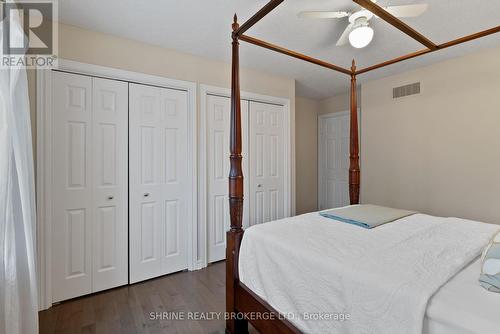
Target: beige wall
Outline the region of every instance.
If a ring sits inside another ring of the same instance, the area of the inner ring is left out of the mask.
[[[337,112],[347,111],[350,110],[350,92],[341,94],[325,99],[321,100],[319,103],[319,114],[327,114]],[[357,96],[358,108],[361,108],[361,87],[357,87]],[[350,80],[346,78],[346,84]]]
[[[199,57],[110,35],[93,32],[72,26],[61,24],[59,31],[59,45],[61,58],[155,75],[223,87],[230,87],[231,64]],[[263,94],[288,98],[294,102],[295,94],[295,83],[293,79],[275,76],[260,72],[248,70],[242,68],[240,77],[242,90]],[[231,42],[228,38],[228,50]]]
[[[230,87],[230,64],[218,61],[211,60],[179,52],[110,35],[95,32],[67,25],[60,24],[59,31],[59,54],[60,58],[154,75],[222,87]],[[281,77],[241,68],[241,89],[250,92],[286,98],[291,100],[291,132],[295,133],[295,81],[290,78]],[[33,129],[35,134],[35,113],[36,89],[34,72],[30,72],[28,75],[32,105],[32,117]],[[295,170],[294,163],[292,169],[292,180],[294,180]],[[292,194],[294,194],[295,185],[292,181]],[[292,150],[292,162],[295,158],[294,150]],[[228,49],[231,43],[228,38]],[[294,148],[294,141],[290,147]]]
[[[318,149],[318,115],[331,113],[345,111],[350,109],[350,93],[337,95],[323,100],[316,100],[300,97],[296,97],[296,154],[297,158],[296,165],[297,170],[296,177],[296,202],[297,214],[314,211],[318,210],[318,157],[317,153]],[[358,106],[360,106],[360,90],[358,87]]]
[[[296,208],[297,214],[316,211],[318,206],[317,197],[318,193],[317,184],[318,171],[317,162],[317,119],[319,108],[319,102],[315,100],[301,97],[296,97],[296,158]]]
[[[319,114],[327,114],[336,112],[340,112],[350,110],[350,96],[348,92],[344,94],[336,95],[332,97],[324,99],[319,102]],[[347,78],[346,81],[347,83]]]
[[[363,130],[361,148],[362,202],[419,210],[433,215],[456,216],[500,224],[500,48],[483,51],[472,55],[447,61],[420,69],[363,84],[361,125]],[[392,100],[392,87],[421,81],[422,94]]]

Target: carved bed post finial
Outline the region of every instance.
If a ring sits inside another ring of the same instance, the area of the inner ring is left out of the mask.
[[[355,61],[353,58],[351,69],[351,83],[350,106],[350,155],[349,178],[349,188],[350,204],[359,204],[360,180],[359,151],[358,117],[357,108],[357,98],[356,67]]]
[[[231,99],[230,122],[230,158],[229,191],[230,229],[227,233],[226,242],[226,310],[228,313],[228,317],[226,321],[226,333],[236,334],[237,333],[248,333],[248,324],[246,320],[240,319],[234,317],[238,312],[236,305],[236,289],[239,281],[238,264],[239,251],[242,238],[243,238],[242,220],[243,214],[243,182],[242,159],[241,153],[242,149],[241,108],[239,70],[239,38],[236,32],[239,27],[236,14],[233,19],[232,28],[232,57],[231,80]]]
[[[233,17],[233,19],[232,28],[233,32],[237,30],[239,27],[239,25],[237,21],[237,14],[235,13]]]

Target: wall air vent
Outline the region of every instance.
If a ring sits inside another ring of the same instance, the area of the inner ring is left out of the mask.
[[[393,89],[393,97],[394,99],[403,97],[411,95],[420,94],[420,82],[416,82],[418,83],[414,83],[394,88]]]

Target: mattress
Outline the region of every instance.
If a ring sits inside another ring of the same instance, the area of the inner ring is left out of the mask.
[[[500,333],[500,294],[489,292],[484,289],[479,285],[478,280],[480,270],[480,259],[478,258],[466,267],[443,286],[436,293],[431,299],[427,307],[426,316],[424,322],[423,334],[469,334],[476,333],[487,334],[493,334]]]
[[[353,293],[351,280],[360,278],[352,275],[352,259],[363,259],[370,256],[370,251],[375,251],[378,244],[389,245],[394,239],[405,240],[416,230],[424,231],[426,224],[433,225],[432,221],[439,218],[425,215],[408,217],[403,224],[396,222],[369,231],[347,224],[329,220],[313,213],[257,226],[245,234],[239,258],[240,280],[279,312],[285,314],[302,314],[327,310],[351,309],[346,312],[351,313],[366,302],[358,299],[368,293],[368,302],[373,304],[375,295],[380,294],[379,287],[388,288],[386,295],[393,296],[395,290],[383,279],[392,272],[377,273],[377,266],[382,266],[382,262],[371,268],[376,271],[367,272],[371,286],[355,288],[362,294]],[[474,255],[459,259],[451,253],[441,253],[447,262],[436,261],[438,265],[449,264],[453,261],[461,262],[457,269],[427,296],[420,314],[409,328],[421,327],[422,333],[429,334],[468,333],[500,333],[500,295],[484,290],[477,282],[480,270],[477,258],[481,248],[475,245]],[[340,324],[336,322],[308,323],[300,319],[288,319],[298,328],[311,333],[386,333],[388,322],[408,322],[414,313],[400,313],[398,318],[393,318],[393,312],[404,305],[411,306],[413,296],[422,297],[420,289],[411,289],[407,303],[404,299],[398,303],[387,304],[387,311],[366,314],[375,319],[378,313],[386,318],[382,324],[374,322],[378,327],[363,327],[360,332],[359,321]],[[459,248],[467,248],[481,231],[493,232],[499,226],[450,218],[448,222],[454,224],[452,229],[448,228],[451,240],[460,237],[455,231],[461,229],[469,230],[466,237],[461,236]],[[411,252],[422,252],[418,247],[408,250],[398,248],[399,240],[393,248],[397,254],[385,253],[399,268],[409,270],[404,261],[411,261]],[[425,266],[434,274],[439,272],[435,263],[426,258]],[[479,245],[486,244],[488,239],[483,233]],[[366,233],[379,234],[375,239],[368,237]],[[431,253],[441,245],[436,245]]]

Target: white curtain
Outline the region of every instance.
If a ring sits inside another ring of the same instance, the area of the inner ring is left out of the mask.
[[[38,333],[38,312],[36,262],[35,233],[36,229],[34,176],[32,143],[26,70],[18,68],[8,68],[2,67],[0,71],[0,333],[17,334]],[[25,37],[18,23],[10,25],[10,30],[14,29],[10,34],[11,39],[21,40]],[[0,24],[0,49],[3,42],[3,25]]]

